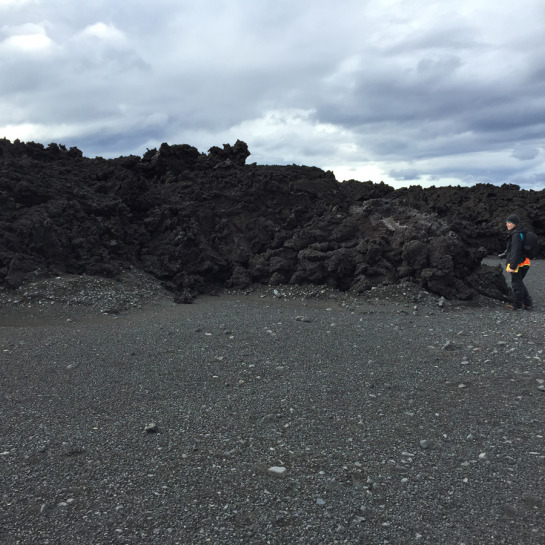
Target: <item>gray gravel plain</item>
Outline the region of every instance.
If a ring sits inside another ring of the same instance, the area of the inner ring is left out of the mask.
[[[545,474],[544,263],[536,260],[526,280],[536,304],[534,311],[509,312],[495,300],[469,304],[444,302],[409,285],[377,289],[357,298],[323,288],[270,287],[198,298],[193,305],[177,305],[152,282],[139,278],[119,284],[93,279],[58,278],[20,289],[16,294],[0,293],[0,365],[2,425],[0,431],[0,544],[90,544],[435,544],[545,544]]]

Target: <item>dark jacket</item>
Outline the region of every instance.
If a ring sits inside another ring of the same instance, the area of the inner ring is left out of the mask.
[[[506,261],[509,265],[511,269],[514,269],[526,260],[526,256],[524,253],[522,236],[526,233],[526,229],[520,226],[518,226],[509,232],[508,236],[506,252]]]

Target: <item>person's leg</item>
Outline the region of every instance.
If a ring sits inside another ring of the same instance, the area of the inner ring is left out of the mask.
[[[522,309],[524,302],[525,290],[526,290],[523,279],[527,272],[527,267],[520,267],[517,273],[511,273],[511,283],[514,296],[514,305],[516,309]]]
[[[522,302],[524,307],[527,308],[531,308],[532,306],[532,300],[526,287],[523,281],[525,277],[529,270],[529,266],[524,266],[519,269],[519,270],[521,277],[521,282],[523,289],[523,297]]]

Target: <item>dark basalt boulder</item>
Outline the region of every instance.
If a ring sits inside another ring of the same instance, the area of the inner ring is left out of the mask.
[[[244,141],[213,148],[205,155],[191,146],[162,144],[158,150],[149,150],[142,158],[133,156],[108,160],[85,158],[77,148],[0,140],[0,285],[15,289],[33,276],[66,273],[116,277],[126,268],[135,267],[153,275],[176,294],[177,301],[190,302],[196,295],[222,287],[245,288],[253,284],[325,284],[343,290],[361,292],[376,286],[409,281],[446,298],[468,299],[479,293],[500,299],[509,292],[499,268],[480,265],[484,255],[504,250],[503,221],[508,212],[517,211],[539,235],[545,228],[543,192],[524,192],[515,187],[476,186],[472,188],[410,188],[397,191],[382,183],[337,182],[333,174],[314,167],[245,165],[249,152]]]

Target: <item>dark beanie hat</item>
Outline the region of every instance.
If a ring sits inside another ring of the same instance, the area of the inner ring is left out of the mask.
[[[511,214],[506,218],[506,222],[509,222],[514,224],[517,225],[519,224],[519,219],[517,215],[515,214]]]

